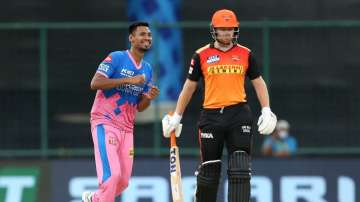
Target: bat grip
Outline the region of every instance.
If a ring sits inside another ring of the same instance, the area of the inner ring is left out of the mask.
[[[175,132],[173,131],[170,136],[170,145],[171,147],[176,146],[177,146],[176,141],[176,139]]]

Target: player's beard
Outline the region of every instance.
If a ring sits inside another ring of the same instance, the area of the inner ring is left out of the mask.
[[[148,51],[150,49],[148,48],[139,48],[139,52],[140,51],[144,53]]]
[[[144,44],[143,46],[139,47],[139,50],[144,53],[148,51],[151,47],[151,42]]]
[[[222,35],[224,36],[218,35],[216,40],[217,40],[220,45],[224,46],[228,46],[232,44],[233,39],[228,35]]]
[[[227,40],[229,39],[217,38],[218,43],[223,46],[228,46],[232,44],[232,39]]]

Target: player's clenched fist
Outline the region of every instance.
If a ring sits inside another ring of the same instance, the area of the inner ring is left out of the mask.
[[[145,95],[148,99],[152,100],[154,99],[159,95],[160,91],[157,87],[153,85],[154,86],[151,86],[150,90]]]

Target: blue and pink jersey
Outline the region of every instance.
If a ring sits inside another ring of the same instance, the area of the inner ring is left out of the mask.
[[[136,76],[141,74],[145,75],[145,83],[142,85],[125,84],[111,89],[97,91],[94,103],[91,112],[91,123],[96,125],[101,124],[109,124],[115,127],[120,128],[126,131],[132,131],[134,126],[134,121],[137,110],[137,106],[143,93],[144,94],[148,92],[151,86],[152,76],[152,68],[150,64],[142,60],[139,66],[132,57],[129,51],[116,51],[107,56],[103,62],[98,66],[97,72],[108,78],[116,79]]]

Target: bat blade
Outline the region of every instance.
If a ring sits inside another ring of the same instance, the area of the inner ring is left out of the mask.
[[[171,135],[170,155],[170,173],[171,189],[173,202],[183,202],[182,186],[181,173],[180,162],[179,153],[179,149],[177,145],[176,144],[176,137],[174,131]]]

